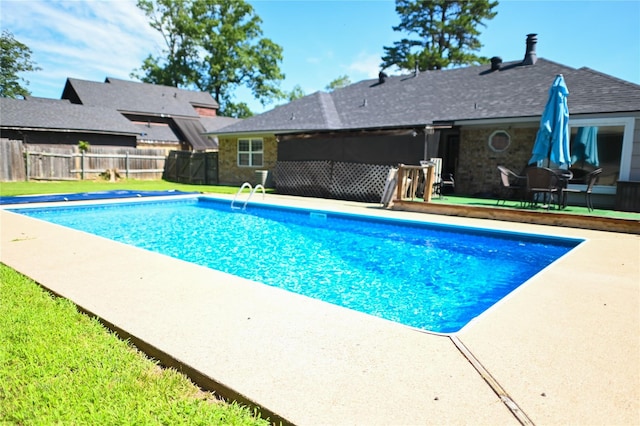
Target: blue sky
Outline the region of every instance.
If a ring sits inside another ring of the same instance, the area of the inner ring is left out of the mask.
[[[123,0],[98,1],[2,0],[0,4],[1,27],[12,32],[17,39],[30,47],[33,53],[32,58],[43,70],[21,76],[29,81],[28,88],[34,96],[60,98],[67,77],[103,82],[106,76],[127,79],[149,53],[156,54],[163,48],[161,37],[148,26],[147,19],[135,6],[135,1]],[[283,47],[284,57],[281,68],[287,76],[281,87],[288,91],[298,84],[307,95],[324,89],[328,83],[340,76],[347,75],[352,82],[377,76],[384,46],[390,46],[405,35],[392,29],[399,21],[394,2],[389,0],[317,0],[319,1],[249,0],[262,20],[263,35]],[[584,66],[640,85],[640,0],[568,1],[544,0],[502,0],[497,8],[498,16],[487,22],[480,37],[483,47],[479,54],[489,57],[500,56],[505,61],[518,60],[524,57],[526,34],[538,33],[537,55],[541,57],[576,68]],[[237,91],[236,98],[249,104],[256,113],[264,109],[245,91]]]

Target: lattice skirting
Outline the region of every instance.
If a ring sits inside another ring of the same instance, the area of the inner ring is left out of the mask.
[[[338,199],[367,202],[380,202],[388,172],[392,166],[324,161],[277,161],[275,175],[276,189],[278,193],[290,195]]]

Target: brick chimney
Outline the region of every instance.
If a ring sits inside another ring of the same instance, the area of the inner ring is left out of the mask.
[[[525,56],[523,60],[522,65],[534,65],[537,60],[536,50],[537,38],[537,34],[528,34],[526,41],[526,51]]]

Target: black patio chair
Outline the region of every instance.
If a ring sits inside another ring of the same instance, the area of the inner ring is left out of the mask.
[[[440,181],[434,184],[434,193],[437,193],[439,196],[439,198],[444,198],[443,193],[451,193],[455,191],[455,184],[454,175],[451,173],[443,173],[441,176]]]
[[[541,167],[530,167],[525,170],[527,178],[527,199],[530,206],[535,206],[541,202],[548,210],[555,201],[559,208],[561,203],[559,191],[558,176],[552,169]]]
[[[524,196],[526,189],[526,176],[521,176],[504,166],[497,166],[500,174],[500,180],[501,186],[500,197],[497,201],[497,205],[502,201],[504,205],[507,200],[517,200],[522,204],[524,200]]]
[[[584,192],[585,196],[585,201],[589,212],[594,210],[591,198],[592,191],[599,178],[599,177],[602,172],[602,168],[599,168],[586,175],[585,179],[587,186]]]

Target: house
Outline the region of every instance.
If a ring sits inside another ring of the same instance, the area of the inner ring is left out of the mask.
[[[28,144],[48,144],[52,143],[68,145],[77,145],[82,140],[90,141],[95,145],[106,145],[124,147],[136,147],[139,129],[115,109],[101,106],[85,106],[73,104],[66,100],[58,100],[42,98],[29,97],[25,99],[18,99],[0,98],[0,137],[14,140],[18,140]]]
[[[157,157],[169,156],[169,169],[163,176],[186,182],[217,183],[217,138],[205,134],[240,120],[217,116],[218,104],[209,93],[179,89],[172,87],[107,78],[104,83],[68,78],[60,100],[27,96],[24,100],[1,99],[0,134],[4,145],[16,142],[28,145],[31,152],[47,152],[39,156],[36,164],[26,163],[27,176],[31,178],[64,179],[77,178],[79,169],[84,170],[79,176],[84,176],[85,167],[78,166],[69,156],[77,153],[80,141],[87,142],[94,151],[99,147],[101,152],[89,152],[97,156],[109,154],[148,156],[147,160],[139,157],[131,165],[128,156],[121,160],[116,157],[94,157],[87,165],[93,174],[106,169],[128,170],[137,164],[136,177],[157,178],[164,160],[159,164]],[[189,167],[195,151],[206,167]],[[50,156],[54,148],[57,156]]]
[[[138,147],[154,147],[170,149],[201,151],[215,151],[218,147],[216,139],[205,134],[238,121],[237,119],[217,116],[218,104],[209,93],[175,88],[176,87],[129,81],[107,77],[103,83],[71,78],[67,79],[61,98],[68,100],[74,104],[112,108],[120,113],[138,128]]]
[[[574,136],[581,127],[598,127],[600,166],[605,170],[594,192],[600,195],[599,204],[614,205],[619,183],[640,180],[640,86],[587,68],[576,69],[536,56],[537,35],[528,34],[523,59],[504,63],[498,56],[491,59],[491,64],[394,76],[388,76],[381,72],[378,79],[360,81],[329,93],[317,92],[216,131],[219,141],[219,177],[221,183],[236,184],[253,179],[256,170],[268,170],[273,176],[278,192],[292,194],[379,202],[389,168],[400,163],[418,165],[420,160],[441,157],[444,171],[455,175],[457,193],[470,195],[493,194],[499,189],[497,166],[503,165],[518,171],[523,169],[528,163],[550,87],[556,75],[563,74],[570,93],[568,100],[571,132]]]
[[[68,78],[63,89],[62,99],[51,99],[28,96],[23,100],[3,100],[0,127],[2,137],[33,144],[77,145],[79,140],[86,140],[92,145],[126,146],[141,148],[156,148],[164,150],[216,151],[218,147],[217,138],[205,135],[240,120],[217,116],[218,104],[209,93],[180,89],[173,87],[108,78],[103,82],[97,82]]]

